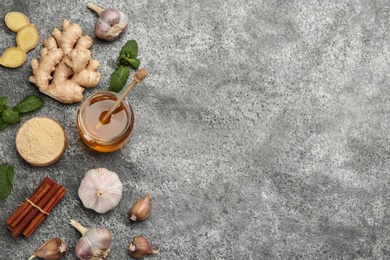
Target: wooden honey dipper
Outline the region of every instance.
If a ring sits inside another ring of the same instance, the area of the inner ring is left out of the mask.
[[[148,73],[146,69],[141,67],[133,77],[133,80],[124,91],[121,95],[116,101],[110,109],[109,111],[103,111],[99,121],[98,127],[102,124],[108,124],[110,121],[111,115],[134,87],[137,83],[140,83],[147,77]]]

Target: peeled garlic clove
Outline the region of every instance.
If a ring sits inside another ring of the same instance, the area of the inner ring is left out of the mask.
[[[148,195],[143,198],[139,199],[138,201],[134,203],[130,210],[130,220],[134,221],[141,220],[145,220],[149,215],[151,210],[151,206],[150,201],[151,193],[148,194]]]
[[[71,220],[70,224],[78,230],[82,235],[76,244],[76,248],[75,249],[77,257],[82,260],[93,259],[99,260],[102,259],[107,259],[109,255],[111,247],[112,241],[112,234],[108,229],[99,227],[98,228],[88,229],[84,227],[78,222],[74,220]]]
[[[88,208],[92,209],[99,213],[104,213],[112,209],[117,206],[122,197],[123,186],[117,174],[104,168],[99,168],[97,169],[92,169],[86,172],[84,177],[81,182],[80,186],[78,190],[78,194],[84,206]]]
[[[36,257],[38,257],[45,260],[54,260],[62,258],[65,254],[66,252],[67,246],[63,240],[60,238],[56,237],[49,240],[42,245],[28,260],[30,260]]]
[[[145,257],[151,254],[156,254],[160,250],[154,250],[149,242],[145,237],[141,236],[136,236],[130,241],[129,248],[131,257],[138,259]]]

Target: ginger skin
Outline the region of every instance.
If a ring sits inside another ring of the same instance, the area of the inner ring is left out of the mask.
[[[53,29],[52,36],[56,39],[58,46],[58,47],[62,49],[66,55],[70,53],[78,40],[82,35],[82,31],[81,27],[77,24],[75,23],[71,23],[67,20],[65,18],[62,23],[62,32],[56,28]]]
[[[75,23],[71,23],[67,20],[63,20],[61,31],[56,28],[52,31],[52,36],[48,37],[44,42],[44,48],[41,50],[39,63],[36,59],[32,60],[31,64],[33,71],[33,76],[30,76],[29,81],[35,84],[41,92],[63,103],[69,104],[82,101],[83,97],[84,88],[92,87],[97,85],[100,79],[100,73],[97,71],[101,62],[92,59],[92,54],[89,49],[93,43],[92,38],[87,35],[83,36],[81,27]]]

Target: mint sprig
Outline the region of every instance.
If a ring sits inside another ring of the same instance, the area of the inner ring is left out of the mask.
[[[11,192],[13,188],[14,170],[13,166],[6,164],[2,165],[0,165],[0,199],[5,199]]]
[[[44,105],[43,99],[33,94],[27,96],[12,109],[7,103],[7,98],[4,96],[0,97],[0,131],[4,130],[8,125],[14,125],[20,123],[21,119],[20,118],[20,114],[21,114],[33,111],[39,108]]]
[[[122,48],[119,54],[117,61],[117,69],[111,74],[110,81],[110,86],[109,90],[117,93],[121,91],[125,85],[129,77],[130,73],[130,68],[137,70],[140,65],[140,60],[137,58],[138,54],[138,43],[134,40],[129,40]]]

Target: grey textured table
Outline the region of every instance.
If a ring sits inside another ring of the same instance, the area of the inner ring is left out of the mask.
[[[250,1],[239,0],[211,1],[98,1],[101,6],[114,6],[130,16],[129,30],[115,42],[107,43],[94,38],[93,56],[101,62],[101,81],[96,88],[85,91],[85,97],[99,90],[107,90],[115,58],[126,40],[135,39],[139,42],[141,65],[149,69],[150,75],[144,83],[133,90],[127,99],[132,103],[136,119],[130,143],[118,152],[107,154],[95,153],[82,143],[75,126],[75,117],[79,104],[64,105],[40,93],[27,79],[31,74],[30,60],[38,57],[43,41],[55,27],[60,27],[63,18],[79,23],[87,34],[92,36],[96,15],[86,8],[86,1],[20,1],[2,0],[0,18],[8,11],[23,11],[37,25],[41,38],[38,47],[29,53],[27,63],[16,69],[0,68],[0,96],[7,95],[12,106],[29,93],[40,95],[46,102],[43,108],[22,117],[23,121],[38,115],[52,116],[63,124],[70,142],[63,159],[48,167],[33,167],[22,160],[15,149],[15,136],[19,126],[9,127],[0,133],[0,163],[9,163],[15,167],[14,189],[7,199],[0,201],[0,259],[25,259],[48,238],[60,235],[67,243],[69,248],[65,259],[75,259],[74,248],[80,234],[69,225],[69,219],[76,219],[87,227],[104,226],[110,229],[114,236],[111,259],[130,259],[127,248],[131,236],[144,234],[160,252],[149,259],[390,259],[389,171],[390,167],[389,128],[390,4],[385,1]],[[68,193],[32,237],[12,239],[4,221],[25,197],[29,196],[44,176],[50,176],[68,189]],[[123,198],[116,209],[101,215],[85,209],[77,195],[79,183],[86,170],[102,166],[117,173],[124,184]],[[152,213],[146,221],[132,224],[128,218],[128,211],[133,202],[152,191]],[[14,44],[15,35],[0,21],[0,51]]]

